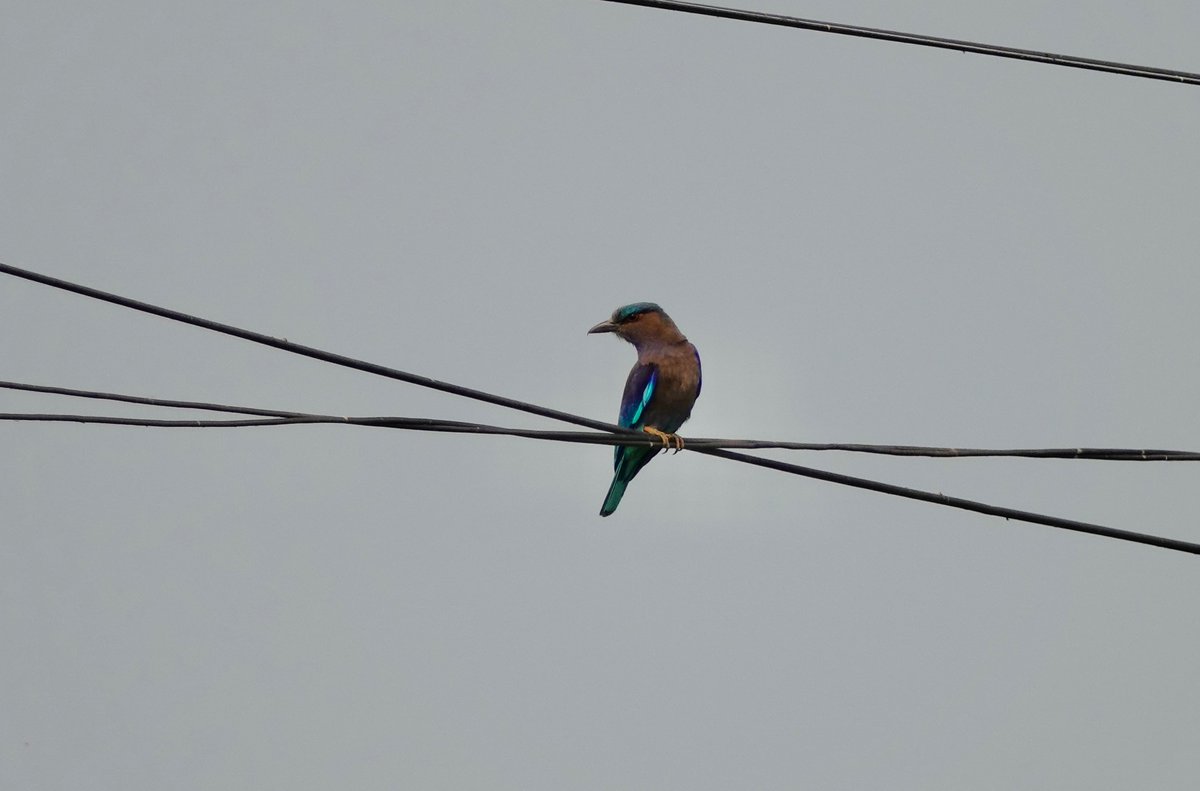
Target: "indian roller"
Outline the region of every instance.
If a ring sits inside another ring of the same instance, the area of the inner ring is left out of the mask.
[[[621,401],[618,424],[625,428],[639,429],[661,440],[664,449],[673,445],[677,453],[685,443],[675,433],[690,416],[692,408],[701,390],[701,365],[698,352],[659,305],[649,302],[638,302],[618,308],[609,319],[592,327],[587,333],[612,333],[634,345],[638,358],[627,379]],[[617,445],[614,450],[614,475],[600,512],[600,516],[608,516],[616,510],[628,484],[660,449],[652,447]]]

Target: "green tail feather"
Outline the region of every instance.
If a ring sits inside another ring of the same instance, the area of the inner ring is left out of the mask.
[[[623,447],[618,450],[616,457],[617,462],[613,480],[611,484],[600,512],[600,516],[608,516],[616,510],[624,494],[627,485],[650,460],[654,458],[658,450],[638,447]]]
[[[617,508],[623,496],[628,482],[619,480],[615,475],[600,511],[600,516],[605,517],[611,515]]]

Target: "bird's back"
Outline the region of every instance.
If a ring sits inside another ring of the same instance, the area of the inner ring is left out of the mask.
[[[640,422],[642,426],[651,426],[670,433],[677,431],[690,416],[692,408],[699,395],[701,387],[701,367],[697,350],[689,341],[667,346],[647,349],[639,353],[639,364],[651,364],[656,368],[657,378],[655,391],[643,414]]]

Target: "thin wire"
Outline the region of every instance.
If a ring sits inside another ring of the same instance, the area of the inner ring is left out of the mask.
[[[321,361],[524,412],[597,430],[638,435],[638,432],[603,422],[445,382],[415,374],[291,342],[287,340],[213,321],[12,266],[0,262],[0,272],[124,307],[214,331]]]
[[[201,327],[324,361],[478,400],[625,436],[641,436],[641,432],[562,412],[354,359],[186,314],[0,263],[0,272],[144,312]],[[695,452],[750,464],[806,477],[1001,517],[1196,554],[1200,554],[1199,544],[1007,508],[884,483],[715,448],[694,448]]]
[[[746,463],[821,480],[990,515],[1138,543],[1200,555],[1200,544],[1112,528],[1090,523],[1033,513],[906,487],[898,486],[811,468],[803,468],[770,459],[734,453],[719,449],[698,451],[704,454],[741,461]]]
[[[427,419],[390,417],[364,418],[325,416],[321,415],[231,420],[172,420],[53,414],[0,414],[0,420],[70,422],[137,426],[200,428],[207,427],[252,427],[330,423],[441,432],[509,435],[536,439],[597,444],[658,444],[658,440],[620,435],[511,429],[477,424]],[[764,458],[732,453],[715,447],[695,447],[701,440],[689,440],[687,447],[701,453],[821,480],[990,515],[1196,554],[1200,554],[1200,544],[1119,529],[999,506],[787,463]]]
[[[174,408],[296,419],[264,422],[212,421],[150,421],[141,423],[129,418],[125,425],[201,427],[279,425],[306,423],[335,423],[420,430],[506,435],[563,442],[620,445],[659,444],[657,440],[640,433],[625,435],[515,429],[468,422],[391,416],[348,417],[201,402],[173,400],[14,382],[0,381],[0,388]],[[1116,461],[1199,461],[1200,452],[1158,449],[1083,448],[1002,449],[963,448],[849,443],[804,443],[787,441],[698,437],[685,439],[688,448],[761,449],[778,449],[812,451],[838,451],[908,457],[961,458],[998,457]],[[75,422],[102,422],[86,416],[10,414],[0,416],[4,420],[69,420]]]
[[[231,420],[128,418],[109,416],[60,414],[15,413],[0,413],[0,421],[29,422],[65,422],[147,427],[198,428],[267,426],[312,423],[341,423],[346,421],[330,417],[254,418]]]
[[[744,21],[917,45],[1082,69],[1196,85],[1200,85],[1200,73],[1152,67],[960,40],[813,20],[777,14],[697,4],[672,0],[603,0],[610,2]]]
[[[136,396],[106,392],[82,390],[61,387],[4,381],[0,381],[0,388],[24,391],[121,402],[162,407],[176,408],[279,417],[313,417],[310,413],[293,412],[201,402],[173,400]]]
[[[662,448],[660,440],[640,432],[635,435],[619,435],[595,432],[568,432],[499,427],[475,423],[435,419],[388,416],[368,417],[293,414],[287,417],[267,417],[244,419],[221,419],[215,420],[138,418],[92,415],[47,413],[0,413],[0,421],[21,422],[65,422],[146,427],[193,428],[229,428],[324,424],[348,425],[433,432],[499,435],[560,442],[602,445],[642,445]]]

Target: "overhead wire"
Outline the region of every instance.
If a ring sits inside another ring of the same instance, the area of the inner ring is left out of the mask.
[[[324,362],[516,410],[597,430],[618,433],[639,434],[632,430],[595,420],[411,373],[292,342],[284,338],[278,338],[103,291],[6,264],[0,262],[0,272],[91,298],[246,340]]]
[[[620,445],[659,444],[658,440],[639,432],[630,435],[589,432],[548,431],[502,427],[471,422],[395,416],[339,416],[202,402],[164,399],[5,381],[0,381],[0,388],[172,408],[233,413],[277,418],[269,421],[189,420],[167,421],[148,419],[140,424],[136,418],[122,418],[118,424],[132,426],[233,427],[324,423],[460,433],[483,433],[573,443]],[[693,449],[706,448],[773,450],[836,451],[907,457],[954,458],[982,458],[993,457],[1112,461],[1200,461],[1200,452],[1160,449],[1100,448],[1048,448],[1002,449],[942,447],[851,443],[809,443],[774,440],[686,437],[687,446]],[[82,415],[2,413],[0,420],[22,421],[93,422],[118,423],[113,419]]]
[[[271,417],[230,420],[180,420],[56,414],[26,414],[0,413],[0,420],[68,422],[155,427],[255,427],[328,423],[456,433],[497,434],[537,439],[598,444],[640,444],[647,441],[639,437],[514,429],[467,423],[411,418],[359,418],[328,416]],[[826,481],[1004,518],[1097,535],[1200,555],[1200,544],[1035,513],[831,472],[758,457],[731,453],[720,448],[703,446],[690,448],[705,454]]]
[[[172,427],[235,427],[333,423],[464,433],[503,434],[538,439],[599,444],[640,444],[647,441],[641,432],[341,355],[191,315],[0,263],[3,273],[323,361],[500,406],[605,432],[601,434],[505,428],[480,424],[422,418],[380,417],[343,417],[94,393],[45,386],[0,383],[14,389],[125,401],[145,405],[221,411],[254,415],[254,419],[224,420],[171,420],[84,415],[0,413],[0,421],[62,421]],[[892,455],[955,457],[1003,456],[1144,461],[1198,460],[1200,454],[1182,451],[1083,448],[1065,449],[983,449],[869,445],[850,443],[809,443],[698,438],[688,440],[688,450],[812,478],[992,515],[1198,554],[1199,544],[1021,511],[729,451],[730,447],[757,449],[838,450]],[[610,2],[931,47],[1190,84],[1200,84],[1200,74],[932,36],[805,19],[791,16],[667,0],[604,0]]]
[[[240,338],[311,358],[431,388],[437,390],[607,432],[629,436],[641,436],[640,432],[611,424],[367,362],[154,305],[9,265],[0,263],[0,272],[92,298]],[[990,515],[1200,555],[1200,544],[1009,508],[871,480],[712,447],[696,447],[695,452],[816,479]]]
[[[1059,66],[1195,85],[1200,85],[1200,73],[1140,65],[969,41],[808,19],[779,14],[699,4],[674,0],[602,0],[608,2],[779,26],[929,47],[956,50],[963,52]]]

